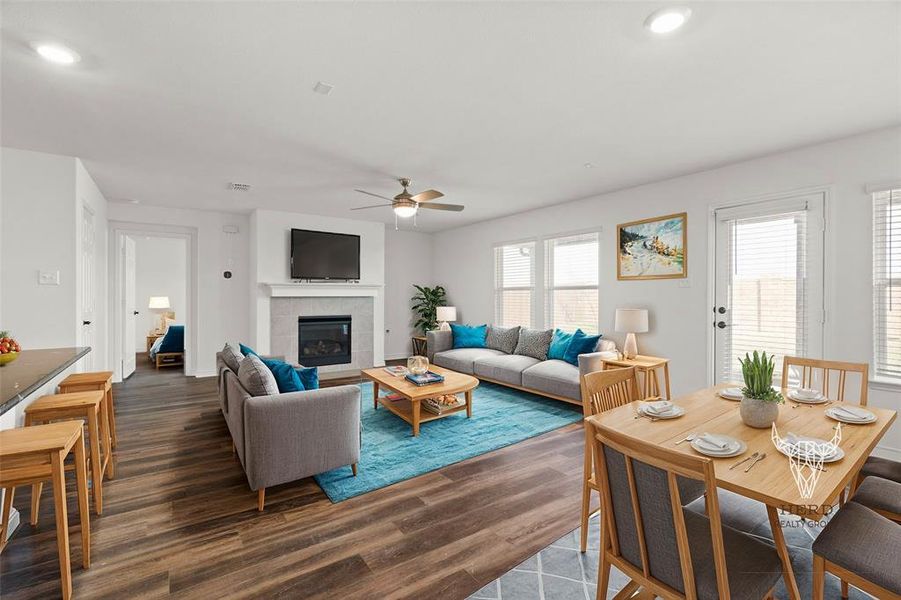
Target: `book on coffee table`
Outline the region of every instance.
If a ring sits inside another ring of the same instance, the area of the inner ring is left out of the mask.
[[[455,394],[450,394],[432,398],[428,398],[421,400],[421,408],[433,414],[440,415],[458,408],[465,405],[465,399],[459,397]]]
[[[383,367],[384,371],[396,377],[402,377],[408,374],[409,372],[407,368],[403,366],[387,366]]]
[[[415,375],[411,373],[405,376],[408,381],[418,386],[440,383],[444,381],[444,377],[443,376],[431,371],[427,371],[426,373],[419,375]]]

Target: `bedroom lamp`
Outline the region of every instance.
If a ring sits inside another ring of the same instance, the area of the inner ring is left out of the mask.
[[[625,339],[623,352],[626,359],[631,359],[638,355],[638,349],[635,333],[643,333],[648,331],[648,311],[645,309],[622,308],[616,309],[615,318],[615,331],[627,334]]]
[[[160,321],[158,328],[159,331],[165,331],[165,314],[170,308],[170,302],[168,296],[158,296],[156,297],[150,297],[148,308],[153,311],[159,313]]]
[[[436,308],[436,319],[440,322],[438,330],[441,331],[448,331],[451,329],[448,321],[456,321],[457,317],[456,312],[456,308],[452,306],[440,306]]]

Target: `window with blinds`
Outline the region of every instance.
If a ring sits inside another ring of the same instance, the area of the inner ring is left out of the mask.
[[[598,282],[599,264],[599,237],[597,233],[586,233],[544,240],[544,280],[545,284],[544,303],[544,327],[549,328],[558,328],[568,331],[575,331],[578,327],[587,333],[597,333],[599,296]]]
[[[901,189],[893,189],[874,193],[873,227],[874,331],[874,374],[878,377],[901,380]]]
[[[743,378],[738,358],[755,351],[763,351],[776,356],[776,375],[781,377],[783,356],[807,356],[807,322],[808,301],[806,288],[807,274],[807,209],[798,211],[727,220],[723,225],[727,228],[726,255],[729,325],[724,331],[725,338],[721,380],[741,382]]]
[[[502,327],[520,326],[533,327],[533,300],[535,292],[535,242],[532,241],[495,247],[495,323]]]

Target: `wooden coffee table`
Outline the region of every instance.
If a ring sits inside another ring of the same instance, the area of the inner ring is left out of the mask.
[[[475,377],[434,366],[430,366],[429,370],[444,376],[446,380],[442,383],[418,386],[408,381],[403,377],[396,377],[379,368],[362,370],[362,376],[373,382],[374,408],[377,409],[380,404],[412,426],[413,436],[418,436],[421,423],[441,418],[465,410],[469,419],[472,415],[472,390],[478,386],[479,382]],[[465,393],[465,404],[438,415],[425,411],[421,411],[420,400],[427,398],[456,393]],[[380,388],[387,388],[403,397],[392,401],[379,395]]]

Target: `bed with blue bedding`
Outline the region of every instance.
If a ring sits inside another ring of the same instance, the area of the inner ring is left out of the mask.
[[[150,358],[155,363],[157,370],[161,367],[180,366],[184,364],[184,325],[170,325],[165,335],[156,340],[148,353]]]

